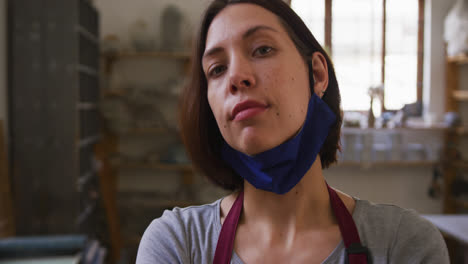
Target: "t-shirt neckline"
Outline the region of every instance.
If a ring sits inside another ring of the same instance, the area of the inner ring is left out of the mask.
[[[218,238],[222,227],[220,219],[221,210],[220,205],[224,197],[220,199],[216,202],[215,222],[216,236]],[[322,263],[322,264],[326,264],[329,259],[338,258],[340,253],[344,248],[344,243],[342,239],[340,241],[335,248],[327,257]],[[352,214],[353,220],[356,221],[358,214],[359,216],[359,211],[361,210],[361,206],[360,199],[355,197],[351,197],[355,200],[356,204],[354,210]],[[232,256],[231,263],[238,264],[245,264],[233,249],[233,254]]]

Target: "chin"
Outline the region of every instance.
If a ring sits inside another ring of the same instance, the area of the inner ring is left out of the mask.
[[[254,156],[261,153],[271,149],[279,145],[280,143],[276,144],[267,141],[266,138],[259,138],[261,139],[244,141],[238,149],[241,152],[245,154],[250,156]]]
[[[280,135],[273,133],[273,131],[268,131],[257,129],[251,127],[243,130],[239,137],[233,142],[232,140],[229,144],[235,149],[245,154],[250,156],[254,156],[261,153],[271,149],[279,145],[284,142]]]

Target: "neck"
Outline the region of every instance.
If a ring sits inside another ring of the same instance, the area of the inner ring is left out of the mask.
[[[336,223],[331,209],[329,196],[325,180],[323,178],[320,158],[318,155],[316,160],[309,170],[299,183],[286,194],[281,195],[257,189],[246,181],[244,183],[244,205],[242,221],[247,225],[252,225],[263,230],[267,234],[269,233],[286,234],[290,235],[302,231],[314,229],[321,229],[332,226]]]

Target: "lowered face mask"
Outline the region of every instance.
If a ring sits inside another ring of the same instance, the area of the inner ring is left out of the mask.
[[[302,128],[296,136],[278,146],[254,156],[247,155],[234,149],[225,142],[222,149],[222,157],[237,173],[255,187],[262,190],[273,192],[279,194],[284,194],[290,191],[298,183],[313,164],[330,130],[336,119],[335,115],[325,102],[313,92],[308,107],[306,119]]]

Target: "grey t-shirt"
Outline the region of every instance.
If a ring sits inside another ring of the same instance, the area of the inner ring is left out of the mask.
[[[374,204],[364,200],[356,199],[356,205],[352,215],[357,227],[362,244],[368,247],[371,253],[372,263],[393,263],[397,264],[408,263],[442,264],[449,263],[447,248],[439,231],[428,221],[418,215],[415,211],[403,209],[392,205]],[[145,232],[140,243],[137,258],[136,264],[173,263],[190,263],[199,264],[212,263],[221,227],[220,216],[220,199],[211,204],[182,208],[175,208],[170,211],[166,210],[162,216],[151,223]],[[345,263],[345,248],[342,240],[323,263],[327,264],[334,263]],[[244,264],[234,251],[230,264]]]

